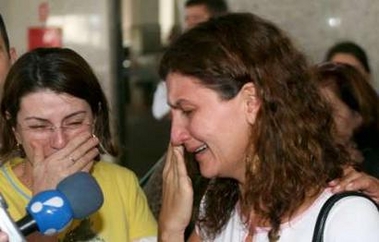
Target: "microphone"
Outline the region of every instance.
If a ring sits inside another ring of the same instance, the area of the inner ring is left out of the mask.
[[[56,190],[49,190],[39,193],[33,197],[26,207],[27,215],[15,223],[23,235],[26,236],[38,230],[43,234],[48,235],[55,234],[62,231],[71,223],[73,219],[82,219],[90,215],[99,209],[103,203],[103,194],[96,180],[89,174],[85,172],[78,172],[67,177],[58,184]]]
[[[68,200],[62,193],[57,190],[47,190],[39,193],[31,199],[26,208],[27,215],[15,223],[22,233],[22,234],[26,236],[38,230],[43,234],[48,235],[52,235],[59,232],[68,226],[71,222],[73,218],[73,213]]]
[[[82,219],[90,215],[98,210],[102,206],[104,199],[102,191],[98,183],[89,173],[85,172],[79,172],[75,173],[61,181],[57,186],[57,190],[64,194],[68,200],[71,206],[73,214],[73,219]]]

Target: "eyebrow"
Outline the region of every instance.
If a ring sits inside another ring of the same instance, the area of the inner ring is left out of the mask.
[[[175,103],[171,103],[168,101],[167,103],[171,108],[176,109],[180,108],[180,107],[184,104],[182,103],[187,101],[183,99],[181,99],[177,100]]]
[[[83,110],[84,111],[78,111],[68,115],[63,118],[63,120],[65,120],[81,114],[86,114],[87,112]],[[51,122],[47,119],[42,118],[38,117],[32,116],[31,117],[27,117],[26,116],[25,121],[30,120],[36,120],[46,122]]]

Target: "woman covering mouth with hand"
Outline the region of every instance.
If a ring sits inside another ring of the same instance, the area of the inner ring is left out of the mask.
[[[202,175],[210,180],[196,217],[196,228],[188,241],[233,241],[276,242],[311,241],[317,215],[325,201],[333,195],[328,186],[328,182],[342,176],[342,167],[353,163],[348,154],[335,143],[330,130],[333,123],[329,106],[323,101],[303,54],[296,49],[288,37],[275,25],[252,14],[236,12],[199,25],[185,33],[168,48],[161,61],[160,70],[161,78],[166,80],[172,120],[171,141],[163,174],[163,200],[159,220],[159,241],[184,241],[184,232],[191,219],[194,194],[192,182],[186,167],[185,151],[193,154]],[[379,237],[379,215],[374,204],[361,197],[349,197],[341,201],[326,222],[325,242],[377,241]]]

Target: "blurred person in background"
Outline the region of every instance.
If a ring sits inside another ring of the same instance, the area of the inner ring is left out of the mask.
[[[350,65],[341,63],[326,62],[315,66],[315,71],[321,92],[328,102],[331,104],[335,126],[334,135],[338,143],[344,146],[353,159],[357,162],[356,169],[351,168],[345,169],[345,176],[339,181],[333,181],[331,184],[336,192],[344,190],[361,190],[371,197],[379,204],[379,98],[370,83],[366,82],[364,76],[357,69]]]
[[[4,20],[1,14],[0,12],[0,99],[2,95],[4,82],[7,74],[11,66],[16,59],[17,56],[15,48],[11,47],[10,46],[9,38],[8,35]],[[0,147],[3,142],[0,136]],[[2,129],[2,125],[3,125],[0,120],[0,129]],[[1,163],[3,161],[0,161],[0,165]]]
[[[367,81],[371,82],[371,70],[369,61],[367,55],[365,51],[362,47],[355,43],[351,41],[342,41],[344,42],[339,42],[334,45],[330,47],[326,54],[324,61],[328,61],[348,64],[356,68],[364,76]]]
[[[189,30],[196,25],[207,20],[224,15],[228,13],[228,7],[225,0],[187,0],[185,4],[185,22],[184,20],[185,30]],[[165,155],[160,158],[156,164],[142,179],[142,184],[152,210],[156,218],[158,217],[161,203],[161,181],[162,179],[161,174],[163,170]],[[154,96],[152,107],[152,115],[158,120],[169,117],[170,108],[167,103],[167,95],[166,84],[163,80],[158,83]]]
[[[205,21],[209,20],[211,18],[215,18],[223,15],[228,13],[228,8],[227,4],[225,0],[187,0],[185,4],[184,15],[184,29],[187,30],[192,28],[198,24]],[[165,82],[161,81],[157,84],[154,94],[152,106],[152,113],[155,119],[160,120],[168,117],[169,113],[169,107],[167,104],[167,95],[166,86]],[[176,40],[175,38],[170,41]]]
[[[185,2],[184,17],[184,30],[186,31],[192,28],[198,24],[207,21],[212,18],[216,18],[228,13],[228,7],[225,0],[188,0]],[[158,218],[162,200],[162,173],[166,157],[165,153],[146,174],[141,180],[141,184],[145,192],[151,209],[155,217]],[[169,118],[170,112],[170,108],[167,103],[167,94],[166,83],[161,80],[158,84],[154,94],[152,108],[152,113],[155,119],[160,120],[165,118]],[[206,181],[197,175],[193,182],[195,186],[198,190],[196,190],[196,198],[201,198],[202,192],[206,183]],[[194,227],[192,222],[187,229],[186,238]],[[194,172],[198,173],[194,167]],[[176,37],[171,41],[175,41]]]
[[[15,48],[11,47],[10,46],[9,39],[4,21],[2,16],[0,13],[0,95],[2,89],[5,78],[10,68],[10,67],[15,60],[16,58],[16,53]]]
[[[228,8],[227,3],[223,0],[187,0],[185,4],[184,17],[185,17],[184,22],[186,31],[187,30],[193,27],[202,22],[204,22],[212,18],[218,17],[223,15],[228,12]]]

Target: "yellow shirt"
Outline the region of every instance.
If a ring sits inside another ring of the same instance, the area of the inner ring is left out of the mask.
[[[139,186],[137,178],[133,172],[116,164],[101,161],[95,164],[92,174],[94,176],[101,188],[104,196],[104,203],[100,209],[89,217],[80,221],[75,221],[63,232],[59,235],[60,241],[94,241],[125,242],[144,237],[156,236],[157,232],[157,224],[150,210],[145,196],[142,190]],[[17,221],[26,215],[25,209],[32,195],[31,191],[22,184],[13,172],[12,167],[23,160],[21,158],[17,158],[5,163],[0,169],[0,190],[8,205],[8,210],[13,219]]]

